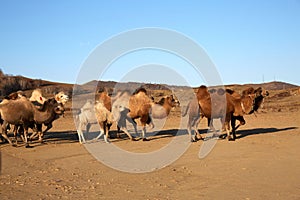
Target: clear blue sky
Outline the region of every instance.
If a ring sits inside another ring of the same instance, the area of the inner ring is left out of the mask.
[[[263,76],[265,82],[276,80],[284,81],[300,85],[300,0],[274,0],[216,1],[212,0],[203,1],[199,0],[191,1],[159,0],[138,0],[80,1],[60,1],[50,0],[46,1],[32,0],[21,1],[9,0],[0,0],[0,67],[6,74],[21,75],[34,78],[74,83],[81,65],[92,50],[104,41],[116,34],[132,29],[147,27],[158,27],[170,29],[180,32],[191,38],[204,48],[209,56],[215,64],[225,84],[232,83],[258,83],[263,81]],[[121,79],[112,72],[105,75],[105,79]],[[194,79],[189,83],[195,86],[202,84],[202,80]],[[145,62],[152,62],[148,58]]]

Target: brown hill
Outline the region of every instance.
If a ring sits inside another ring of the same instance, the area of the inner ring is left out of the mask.
[[[38,79],[32,79],[25,77],[21,76],[5,75],[0,68],[0,96],[3,97],[13,92],[20,90],[25,91],[25,94],[29,96],[32,90],[37,88],[41,88],[44,94],[47,96],[59,91],[63,91],[67,93],[71,96],[73,92],[73,84],[60,83],[54,82]],[[183,86],[172,86],[164,84],[138,83],[137,82],[119,83],[112,81],[98,81],[94,80],[87,83],[80,85],[76,85],[78,93],[83,94],[87,93],[94,92],[95,86],[97,91],[102,90],[105,88],[111,91],[117,86],[119,90],[120,89],[137,88],[142,86],[148,90],[169,90],[172,88],[181,89],[185,89],[189,87]],[[240,91],[246,87],[262,87],[268,90],[286,90],[297,89],[299,86],[283,82],[277,82],[272,82],[260,84],[248,84],[240,85],[238,84],[226,85],[227,88],[229,88]]]
[[[243,87],[252,87],[256,88],[258,87],[262,87],[267,90],[280,90],[291,89],[299,87],[299,86],[288,83],[276,81],[272,81],[274,82],[270,82],[258,84],[248,84],[240,85],[236,84],[232,85],[227,85],[226,87],[236,88]]]
[[[52,94],[59,91],[71,92],[73,87],[73,84],[58,83],[39,79],[33,79],[21,76],[17,76],[9,75],[4,74],[0,68],[0,96],[3,97],[13,92],[19,91],[20,90],[24,91],[26,95],[30,95],[31,91],[37,88],[41,88],[44,94],[47,95]]]

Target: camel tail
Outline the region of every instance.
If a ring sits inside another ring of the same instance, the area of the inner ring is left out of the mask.
[[[185,117],[189,109],[190,103],[189,103],[186,107],[183,113],[182,112],[182,117]]]

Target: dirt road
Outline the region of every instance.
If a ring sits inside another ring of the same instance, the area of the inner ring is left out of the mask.
[[[299,116],[300,111],[296,110],[292,112],[274,112],[262,113],[245,117],[247,123],[237,131],[238,138],[234,143],[226,140],[219,140],[208,156],[203,159],[199,159],[198,154],[203,141],[191,144],[187,151],[176,161],[165,168],[148,173],[137,174],[121,172],[106,166],[90,155],[83,145],[79,144],[72,118],[70,114],[54,122],[54,127],[46,136],[46,144],[33,143],[34,148],[27,149],[22,146],[15,148],[5,144],[0,145],[1,153],[0,199],[246,199],[300,199],[300,120]],[[174,137],[167,132],[176,126],[177,115],[166,125],[164,133],[153,137],[149,142],[138,141],[134,142],[127,140],[112,140],[112,143],[129,151],[139,152],[156,150],[168,143]],[[201,131],[205,132],[205,119],[200,124]],[[104,141],[99,141],[99,146]]]

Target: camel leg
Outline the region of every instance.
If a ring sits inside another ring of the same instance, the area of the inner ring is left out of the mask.
[[[121,129],[119,125],[117,125],[117,138],[121,138],[121,134],[120,136]]]
[[[52,123],[46,125],[47,127],[44,132],[45,133],[53,127]]]
[[[100,129],[100,133],[99,134],[95,139],[97,140],[103,135],[104,135],[104,130]],[[104,140],[106,140],[105,136],[104,136]]]
[[[43,143],[43,135],[42,128],[42,124],[36,124],[37,128],[37,131],[39,136],[39,140],[37,140],[41,143]]]
[[[32,122],[28,127],[31,128],[33,132],[29,138],[29,140],[31,140],[35,138],[36,138],[36,137],[38,133],[36,124]]]
[[[91,124],[89,122],[86,126],[86,133],[89,133],[91,126]]]
[[[10,145],[15,146],[16,146],[16,145],[12,143],[12,142],[9,138],[7,134],[7,123],[4,122],[2,125],[2,137],[8,141]]]
[[[78,129],[80,130],[77,130],[79,141],[80,145],[81,144],[86,142],[84,137],[83,134],[82,129]]]
[[[196,116],[198,117],[191,118],[193,119],[189,118],[187,130],[189,134],[191,141],[192,142],[197,142],[195,141],[203,139],[199,132],[198,131],[198,125],[201,119],[200,116]],[[192,127],[193,128],[195,133],[194,135],[194,139],[192,136]]]
[[[142,129],[142,140],[144,141],[148,141],[150,140],[145,137],[146,133],[146,126],[144,125]]]
[[[137,125],[134,119],[130,117],[129,113],[128,113],[125,118],[133,125],[136,135],[138,134],[137,127]],[[122,125],[121,123],[120,127],[124,126],[123,127],[125,126],[126,128],[126,119],[124,123],[122,119]]]
[[[232,140],[233,142],[236,138],[236,118],[234,117],[232,117],[231,121],[232,133],[233,137]]]
[[[203,140],[203,138],[199,132],[198,130],[198,126],[201,120],[201,116],[200,115],[195,119],[193,127],[195,132],[195,138],[196,142],[198,140]]]
[[[191,142],[195,142],[195,141],[192,136],[191,129],[191,127],[190,122],[187,127],[187,131],[189,135],[189,137]]]
[[[231,118],[231,114],[229,115],[230,114],[226,115],[225,119],[223,118],[221,118],[221,123],[224,124],[226,132],[227,132],[227,137],[228,141],[232,140],[230,133],[230,127],[229,123],[232,117]]]
[[[145,115],[140,118],[140,119],[142,126],[142,140],[145,141],[150,141],[145,137],[146,133],[146,125],[149,119],[148,115]]]
[[[209,118],[208,119],[208,126],[210,130],[210,131],[215,132],[216,132],[216,130],[213,125],[213,119]]]
[[[225,128],[227,135],[228,141],[232,140],[230,133],[230,130],[229,123],[225,122]]]
[[[138,135],[137,124],[134,119],[131,119],[132,123],[133,126],[135,131],[136,135]]]
[[[106,123],[104,125],[104,131],[105,131],[104,135],[104,139],[106,143],[109,143],[108,137],[109,129]]]
[[[117,123],[118,131],[117,135],[118,134],[120,133],[120,130],[124,132],[130,139],[131,140],[135,140],[128,131],[126,127],[126,119],[131,123],[132,123],[135,129],[136,135],[137,133],[136,123],[133,120],[133,119],[126,115],[121,117],[120,118]],[[120,136],[119,137],[120,139]]]
[[[154,124],[151,116],[149,115],[148,119],[146,123],[150,126],[150,129],[154,129],[155,125]]]
[[[236,131],[240,126],[245,124],[246,123],[244,118],[242,117],[244,116],[239,116],[235,118],[238,120],[239,120],[239,123],[235,128]]]
[[[130,140],[135,141],[136,139],[132,137],[132,136],[128,131],[126,127],[120,127],[121,131],[122,131],[128,136]]]
[[[193,121],[192,116],[189,116],[188,120],[187,129],[188,135],[189,133],[190,142],[195,142],[194,138],[192,136],[192,125]]]
[[[27,139],[28,131],[28,127],[26,127],[28,126],[24,127],[24,134],[25,144],[25,148],[30,148],[31,147],[28,143],[28,137]]]
[[[13,129],[15,141],[16,146],[18,144],[18,140],[17,136],[18,132],[18,126],[16,125],[14,125],[14,131]],[[24,142],[23,138],[22,139]],[[20,134],[20,136],[21,136],[21,135]]]

